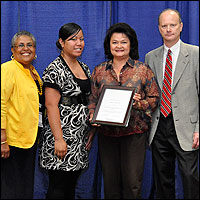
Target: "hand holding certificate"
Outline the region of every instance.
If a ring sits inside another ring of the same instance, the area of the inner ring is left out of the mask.
[[[136,88],[132,87],[115,86],[111,86],[105,85],[102,90],[98,103],[93,116],[92,123],[110,125],[124,126],[128,126],[128,124],[130,116],[130,112],[132,107],[133,101],[133,97],[136,90]]]

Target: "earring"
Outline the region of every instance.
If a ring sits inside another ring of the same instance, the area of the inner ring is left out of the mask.
[[[14,58],[13,53],[11,56],[11,60],[15,59]]]
[[[37,57],[37,55],[35,55],[34,59],[38,58]]]

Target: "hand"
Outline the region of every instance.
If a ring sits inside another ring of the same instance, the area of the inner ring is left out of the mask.
[[[1,145],[1,158],[4,158],[5,159],[9,157],[10,155],[10,149],[8,144],[6,143],[5,143]]]
[[[63,159],[65,156],[67,152],[67,145],[64,139],[58,139],[60,140],[55,140],[55,154],[59,159]]]
[[[90,114],[90,116],[89,120],[91,124],[92,126],[97,127],[102,126],[99,124],[91,123],[92,122],[93,114]]]
[[[5,159],[9,157],[10,155],[10,150],[9,146],[7,142],[6,142],[2,144],[1,145],[1,158],[4,158]],[[6,130],[7,129],[1,129],[1,142],[7,141]]]
[[[96,130],[96,128],[91,128],[91,129],[88,133],[87,137],[88,139],[86,145],[86,150],[90,150],[91,149],[93,137]]]
[[[135,100],[133,104],[134,105],[136,105],[137,102],[141,100],[141,95],[139,93],[135,93],[133,99]]]
[[[192,148],[197,149],[199,146],[199,133],[198,132],[194,132],[193,137],[193,143]]]

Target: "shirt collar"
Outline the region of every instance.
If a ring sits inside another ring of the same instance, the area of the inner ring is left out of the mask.
[[[23,65],[14,59],[13,60],[21,70],[25,72],[26,74],[30,75],[29,69],[23,67]],[[31,64],[30,69],[33,73],[33,74],[37,76],[37,81],[39,79],[41,82],[41,79],[34,66],[32,65]]]
[[[133,68],[133,67],[135,63],[135,61],[129,57],[128,61],[126,62],[125,66],[128,66]],[[106,70],[110,70],[113,69],[112,63],[114,62],[111,60],[109,60],[106,65]]]
[[[168,48],[164,43],[164,52],[167,53],[169,49],[173,52],[171,53],[174,54],[180,49],[180,44],[181,40],[179,39],[177,43],[170,48]]]
[[[26,72],[29,72],[29,69],[28,68],[24,68],[22,64],[17,61],[18,60],[13,59],[13,60],[17,65],[20,69]],[[32,69],[35,67],[31,66],[31,70]]]

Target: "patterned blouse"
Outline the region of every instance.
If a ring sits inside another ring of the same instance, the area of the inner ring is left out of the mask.
[[[88,78],[85,85],[89,87],[82,90],[75,77],[61,55],[54,60],[54,61],[50,63],[48,67],[44,70],[42,80],[43,78],[44,87],[47,86],[59,90],[61,95],[61,99],[59,105],[61,126],[62,128],[64,140],[65,140],[68,146],[67,153],[64,160],[60,160],[57,156],[54,155],[54,138],[48,121],[48,117],[47,115],[44,121],[44,127],[41,135],[39,149],[39,163],[41,167],[48,169],[68,171],[73,171],[88,167],[88,152],[85,147],[87,142],[88,118],[89,111],[87,106],[87,102],[79,101],[81,98],[79,97],[87,97],[90,93],[90,74],[89,67],[84,63],[79,61],[79,63]]]
[[[112,60],[108,61],[96,66],[92,74],[91,81],[91,85],[92,93],[89,98],[90,99],[88,108],[90,109],[90,113],[94,113],[94,111],[98,102],[103,85],[112,85],[130,87],[137,87],[137,93],[141,93],[142,100],[135,105],[137,106],[132,107],[128,127],[123,127],[107,125],[102,125],[98,128],[98,132],[105,135],[118,137],[121,136],[129,135],[137,133],[143,133],[148,131],[150,127],[151,117],[153,112],[157,106],[159,98],[159,94],[157,84],[153,73],[149,66],[137,60],[132,60],[130,57],[129,59],[122,69],[119,76],[120,80],[118,82],[117,76],[113,68],[112,64]]]

